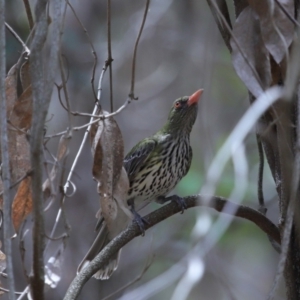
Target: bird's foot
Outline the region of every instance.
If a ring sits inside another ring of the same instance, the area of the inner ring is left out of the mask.
[[[172,201],[176,202],[179,205],[181,209],[181,213],[183,213],[186,208],[187,210],[187,204],[186,204],[184,199],[181,197],[177,195],[173,195],[173,196],[166,197],[162,196],[157,197],[156,202],[160,204],[164,204],[165,202]]]
[[[145,224],[148,225],[149,225],[149,222],[138,214],[132,206],[131,208],[131,212],[132,212],[134,217],[133,221],[135,221],[139,227],[141,232],[141,235],[144,236],[145,234]]]

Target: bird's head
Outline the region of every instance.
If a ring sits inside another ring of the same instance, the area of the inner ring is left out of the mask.
[[[198,108],[198,102],[203,92],[202,88],[194,93],[190,96],[185,96],[181,98],[176,99],[172,106],[165,129],[169,131],[178,131],[183,132],[190,133],[195,122],[197,116]]]

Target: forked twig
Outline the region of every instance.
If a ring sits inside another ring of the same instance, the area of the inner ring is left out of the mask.
[[[17,40],[22,46],[28,57],[30,55],[30,51],[28,47],[26,45],[21,38],[8,23],[5,22],[5,25],[6,27]]]

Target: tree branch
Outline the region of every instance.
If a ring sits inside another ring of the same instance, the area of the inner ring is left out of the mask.
[[[43,255],[44,249],[44,228],[43,195],[42,189],[43,177],[43,156],[44,126],[53,89],[54,79],[57,69],[57,65],[60,35],[61,11],[61,0],[52,1],[54,11],[51,28],[52,29],[50,53],[46,64],[44,64],[43,49],[46,39],[48,31],[48,20],[47,9],[48,1],[44,0],[38,0],[35,8],[36,20],[36,28],[32,44],[30,64],[30,73],[32,82],[33,112],[30,141],[31,153],[31,162],[33,170],[32,181],[33,211],[34,222],[33,231],[33,275],[31,279],[31,290],[33,299],[44,300],[44,259]]]
[[[197,206],[204,206],[213,208],[220,212],[235,211],[235,216],[251,221],[255,224],[264,232],[273,238],[276,242],[280,244],[280,237],[279,230],[275,224],[274,224],[262,214],[256,210],[246,206],[238,205],[227,200],[225,198],[214,196],[207,201],[208,197],[197,195],[193,196],[189,196],[184,198],[188,209]],[[128,226],[128,228],[110,242],[96,257],[92,262],[75,277],[66,294],[64,300],[74,300],[79,294],[83,286],[94,273],[99,269],[104,266],[107,261],[120,249],[135,237],[141,235],[141,232],[138,225],[134,222]],[[181,208],[174,201],[149,214],[145,218],[146,222],[145,227],[146,230],[152,227],[160,222],[177,213],[181,212]],[[222,211],[225,206],[226,204],[226,211]]]
[[[6,61],[6,56],[5,49],[6,45],[5,40],[5,1],[1,0],[0,3],[0,88],[1,92],[0,97],[0,102],[1,132],[0,134],[1,138],[1,152],[2,170],[1,174],[3,185],[3,198],[4,202],[3,206],[4,228],[4,242],[7,266],[8,281],[9,291],[9,299],[11,300],[15,299],[15,286],[13,272],[12,253],[11,230],[11,214],[12,196],[12,192],[10,188],[11,184],[10,164],[9,159],[8,139],[7,118],[7,109],[5,85]]]

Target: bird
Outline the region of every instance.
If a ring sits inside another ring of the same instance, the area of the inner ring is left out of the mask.
[[[161,204],[171,200],[176,201],[183,211],[187,207],[182,197],[175,195],[168,197],[167,196],[188,172],[190,168],[193,154],[190,144],[190,134],[197,117],[198,109],[198,103],[203,93],[203,89],[199,89],[190,96],[186,96],[176,99],[173,104],[169,113],[168,118],[164,126],[155,134],[138,142],[124,158],[123,165],[127,173],[129,181],[129,188],[126,200],[132,214],[132,218],[140,227],[142,234],[144,233],[144,225],[147,221],[142,218],[138,212],[150,202],[155,201]],[[105,222],[101,220],[101,227],[93,244],[79,266],[78,271],[83,268],[105,247],[112,238],[109,234]],[[113,272],[117,269],[120,253],[119,252],[100,270],[93,276],[98,279],[109,279]],[[129,214],[124,208],[124,212],[120,211],[123,220],[118,220],[113,236],[115,236],[122,232],[129,224],[130,218],[124,216]]]

